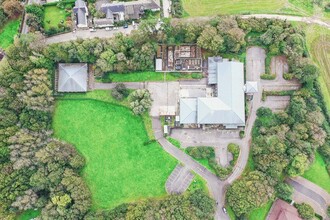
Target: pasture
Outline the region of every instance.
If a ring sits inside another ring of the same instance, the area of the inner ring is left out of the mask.
[[[91,99],[83,99],[88,97],[83,94],[79,95],[71,94],[68,99],[57,100],[56,109],[54,115],[53,126],[55,137],[73,144],[86,159],[86,164],[82,174],[86,181],[92,193],[93,209],[102,208],[111,209],[118,205],[152,197],[161,197],[166,195],[165,184],[167,178],[177,164],[176,160],[169,155],[161,148],[157,142],[148,143],[149,139],[142,117],[135,116],[128,108],[111,102],[111,98],[104,98],[107,91],[94,91],[96,96],[106,101],[102,101]],[[78,99],[73,99],[76,95]]]

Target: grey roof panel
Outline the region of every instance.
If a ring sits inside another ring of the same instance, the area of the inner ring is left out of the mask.
[[[197,99],[195,98],[184,98],[180,99],[180,123],[185,124],[193,124],[197,123]]]
[[[75,7],[73,9],[74,13],[77,14],[77,24],[87,25],[86,15],[87,13],[87,8],[86,3],[82,0],[77,0],[75,3]]]
[[[58,67],[59,68],[58,72],[58,91],[61,92],[85,92],[87,91],[87,87],[88,69],[87,64],[83,63],[69,64],[60,63]]]

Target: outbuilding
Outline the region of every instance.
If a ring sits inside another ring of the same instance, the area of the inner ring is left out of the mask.
[[[85,63],[58,63],[58,68],[56,80],[56,87],[58,92],[87,92],[88,84],[88,65]]]

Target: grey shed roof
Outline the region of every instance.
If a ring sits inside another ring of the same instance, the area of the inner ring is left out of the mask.
[[[77,22],[78,26],[80,24],[86,25],[87,23],[86,18],[87,10],[86,3],[82,0],[77,0],[75,3],[75,7],[73,9],[74,13],[77,14]]]
[[[69,64],[59,63],[58,68],[58,91],[61,92],[87,92],[88,67],[86,63],[81,63]]]
[[[258,83],[255,81],[247,81],[245,85],[245,92],[248,93],[257,93],[258,91]]]
[[[195,98],[183,98],[185,99],[180,99],[180,123],[185,124],[193,124],[197,123],[197,99]]]

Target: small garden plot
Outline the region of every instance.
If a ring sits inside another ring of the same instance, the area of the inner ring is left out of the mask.
[[[69,94],[70,99],[65,99],[57,101],[53,124],[55,133],[55,137],[73,144],[81,153],[86,159],[86,166],[83,171],[83,175],[92,193],[93,204],[93,208],[105,208],[110,209],[120,204],[133,202],[145,198],[166,196],[165,186],[165,182],[177,163],[175,159],[170,156],[155,142],[150,142],[142,118],[134,115],[131,110],[123,106],[107,102],[112,100],[104,97],[104,91],[96,91],[100,98],[105,100],[106,102],[81,98],[89,96],[77,94],[78,99],[72,100],[76,95]]]
[[[18,20],[12,20],[7,23],[0,31],[0,48],[5,49],[9,47],[14,41],[14,38],[18,31],[20,23],[20,22],[19,18]]]
[[[68,3],[65,7],[61,8],[55,5],[46,5],[44,9],[44,28],[46,33],[50,34],[54,34],[58,32],[63,31],[67,29],[70,29],[72,24],[71,17],[72,9],[72,5]]]
[[[200,79],[204,76],[200,73],[168,73],[145,71],[147,72],[143,72],[121,73],[106,73],[103,78],[99,79],[99,81],[106,82],[135,82],[154,81],[163,81],[165,80],[170,81],[174,81],[182,79]]]

